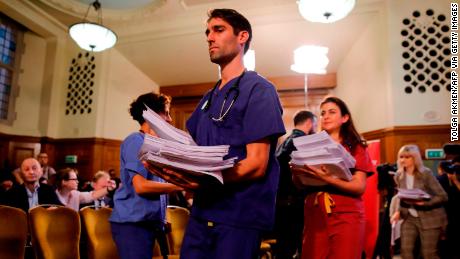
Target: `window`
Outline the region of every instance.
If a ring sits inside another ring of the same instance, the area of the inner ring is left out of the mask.
[[[24,30],[21,25],[10,19],[6,16],[0,13],[0,123],[11,124],[15,117],[14,107],[14,103],[17,91],[17,78],[19,73],[20,53],[21,53],[20,49],[22,45],[23,32]]]

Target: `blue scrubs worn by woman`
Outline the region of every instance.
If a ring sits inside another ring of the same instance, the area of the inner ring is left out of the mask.
[[[191,214],[181,250],[181,258],[192,259],[200,258],[205,259],[242,259],[257,258],[260,247],[261,233],[271,229],[274,222],[275,200],[279,177],[279,165],[274,155],[278,137],[285,133],[282,117],[282,110],[277,93],[273,85],[255,72],[245,71],[242,60],[243,55],[249,46],[251,31],[249,22],[236,11],[228,9],[215,9],[210,12],[206,31],[211,61],[219,65],[221,69],[222,78],[211,91],[205,95],[187,122],[187,129],[198,145],[204,146],[219,145],[230,145],[228,157],[239,157],[236,166],[223,172],[225,184],[211,190],[204,188],[196,190]]]
[[[167,203],[166,193],[182,190],[182,188],[164,181],[148,172],[138,158],[139,151],[143,143],[145,134],[155,135],[155,133],[143,119],[142,113],[146,105],[157,113],[167,121],[171,121],[169,110],[170,98],[164,95],[160,95],[153,93],[148,93],[138,97],[136,101],[131,104],[130,113],[134,120],[138,121],[140,125],[140,130],[131,134],[125,139],[121,145],[120,158],[121,162],[120,167],[121,186],[116,192],[114,196],[114,207],[110,219],[113,238],[116,244],[119,256],[123,259],[151,259],[153,255],[153,246],[156,239],[163,234],[163,229],[165,221],[165,214]]]

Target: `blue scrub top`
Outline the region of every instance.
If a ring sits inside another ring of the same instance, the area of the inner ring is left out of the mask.
[[[132,181],[134,176],[138,174],[149,180],[160,182],[164,182],[162,179],[149,173],[138,158],[138,155],[144,140],[144,134],[140,132],[136,132],[129,135],[121,144],[120,158],[121,164],[120,176],[122,185],[116,192],[114,196],[114,206],[110,220],[112,222],[121,223],[130,222],[155,221],[161,224],[165,222],[165,214],[167,203],[167,199],[166,195],[162,195],[150,196],[148,199],[140,196],[135,192]]]
[[[195,193],[192,211],[192,215],[200,219],[241,227],[247,227],[265,230],[271,229],[274,221],[275,198],[279,179],[279,165],[274,155],[278,137],[286,133],[282,119],[282,109],[277,92],[272,84],[255,72],[246,72],[239,83],[239,95],[223,122],[212,121],[211,116],[218,119],[226,92],[236,83],[237,78],[230,81],[220,90],[216,88],[209,110],[205,111],[202,106],[210,97],[211,91],[205,95],[187,122],[187,128],[198,145],[206,146],[217,145],[230,145],[229,157],[237,156],[239,161],[246,157],[246,145],[264,138],[269,138],[271,144],[268,164],[266,174],[263,178],[255,181],[225,184],[217,189],[211,190],[200,190]],[[231,91],[227,99],[223,111],[227,110],[236,91]]]

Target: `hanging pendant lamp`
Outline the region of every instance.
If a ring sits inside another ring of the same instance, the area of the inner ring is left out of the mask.
[[[355,0],[298,0],[298,5],[299,11],[303,18],[311,22],[330,23],[337,21],[347,16],[355,6]]]
[[[88,51],[99,52],[114,46],[117,40],[117,36],[113,31],[106,27],[102,23],[102,11],[100,2],[97,0],[89,5],[88,9],[84,18],[82,22],[74,24],[69,28],[69,33],[71,37],[77,44],[81,48]],[[87,19],[88,13],[91,7],[95,7],[94,8],[98,14],[98,23],[88,22]]]

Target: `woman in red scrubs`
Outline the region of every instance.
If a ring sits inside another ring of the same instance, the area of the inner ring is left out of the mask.
[[[305,200],[302,259],[321,258],[335,258],[360,259],[363,250],[365,218],[363,201],[361,197],[365,190],[366,184],[366,177],[373,172],[372,164],[367,150],[367,146],[365,142],[355,129],[349,110],[346,105],[341,99],[334,97],[328,97],[320,105],[321,114],[320,118],[321,128],[329,134],[332,139],[344,146],[356,160],[355,167],[351,169],[353,176],[351,182],[332,177],[325,167],[315,168],[306,165],[296,173],[310,173],[328,184],[324,186],[312,187],[307,188],[308,195]]]

